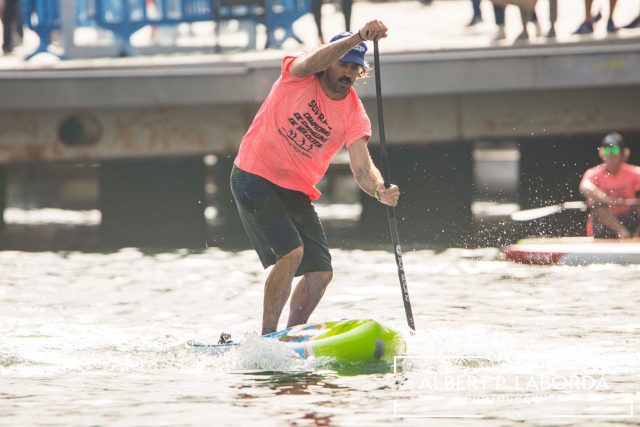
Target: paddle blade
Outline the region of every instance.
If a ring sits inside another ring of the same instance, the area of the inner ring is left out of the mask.
[[[511,219],[515,221],[530,221],[559,213],[565,210],[577,210],[586,211],[587,207],[585,201],[571,201],[560,204],[525,210],[518,211],[511,214]]]
[[[570,209],[579,210],[584,212],[587,210],[587,206],[585,202],[583,201],[572,201],[570,202],[566,202],[562,205],[563,209],[567,209],[572,210]]]
[[[551,206],[519,211],[515,212],[511,214],[511,219],[515,221],[529,221],[537,219],[558,213],[563,210],[563,205],[553,205]]]

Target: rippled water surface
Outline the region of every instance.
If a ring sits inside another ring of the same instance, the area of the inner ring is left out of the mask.
[[[197,426],[220,425],[362,426],[391,425],[567,426],[640,425],[632,403],[638,399],[640,363],[640,266],[537,267],[512,264],[501,260],[498,249],[405,252],[404,259],[418,333],[408,337],[408,358],[397,361],[399,366],[373,370],[340,367],[295,359],[277,343],[263,343],[256,334],[260,327],[262,288],[266,275],[252,251],[234,252],[211,248],[198,254],[186,250],[148,254],[132,248],[108,253],[3,251],[0,256],[3,274],[0,279],[0,425],[78,425]],[[335,250],[334,255],[335,278],[311,321],[369,317],[406,330],[395,262],[390,251]],[[189,340],[215,341],[223,329],[247,344],[221,357],[198,353],[188,347]]]

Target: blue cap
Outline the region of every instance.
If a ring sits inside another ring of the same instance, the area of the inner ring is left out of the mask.
[[[338,60],[345,62],[349,62],[357,64],[362,66],[369,69],[369,64],[365,60],[365,54],[367,51],[367,45],[363,42],[361,42],[356,45],[341,58]],[[353,33],[347,31],[336,35],[331,38],[330,43],[353,35]]]
[[[608,146],[618,146],[625,149],[626,145],[623,136],[618,133],[613,132],[606,135],[601,142],[601,146],[603,147]]]

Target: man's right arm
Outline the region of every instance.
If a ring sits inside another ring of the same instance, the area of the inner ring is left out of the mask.
[[[613,200],[607,196],[605,192],[598,188],[588,177],[584,177],[581,182],[579,186],[579,190],[582,195],[588,200],[590,200],[596,204],[604,204],[609,205],[613,203]]]
[[[638,199],[613,198],[609,196],[603,191],[586,176],[582,180],[579,186],[579,191],[586,199],[591,201],[595,205],[620,206],[638,205]]]
[[[364,25],[359,31],[350,36],[322,46],[307,56],[300,57],[293,62],[290,69],[291,74],[301,78],[324,70],[347,53],[351,49],[362,41],[371,40],[377,40],[387,37],[387,28],[381,21],[373,20]]]
[[[592,182],[586,175],[582,180],[579,186],[579,190],[584,197],[591,201],[593,210],[590,212],[598,221],[617,234],[619,238],[625,238],[630,237],[630,233],[622,223],[618,219],[611,208],[616,205],[625,203],[624,199],[613,199],[609,196]]]
[[[352,143],[348,148],[350,164],[355,180],[362,190],[373,197],[376,197],[381,203],[391,206],[396,206],[400,195],[399,189],[396,185],[392,185],[388,188],[385,187],[383,177],[372,161],[367,145],[366,139],[361,139]]]

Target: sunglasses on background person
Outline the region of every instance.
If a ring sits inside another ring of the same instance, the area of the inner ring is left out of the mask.
[[[616,155],[620,154],[621,150],[619,146],[604,146],[606,147],[602,147],[604,156],[605,155]]]

